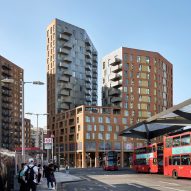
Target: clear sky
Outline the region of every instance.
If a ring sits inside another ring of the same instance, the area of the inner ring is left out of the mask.
[[[55,18],[63,20],[77,26],[85,29],[95,46],[98,52],[99,62],[104,55],[122,46],[127,47],[154,51],[158,52],[166,58],[173,64],[174,80],[174,104],[177,104],[187,99],[191,98],[191,90],[190,86],[191,78],[191,12],[191,0],[116,0],[118,1],[110,0],[34,0],[30,1],[22,0],[0,0],[0,54],[14,63],[24,69],[24,81],[29,81],[40,80],[46,82],[46,28],[51,21]],[[25,84],[25,112],[42,113],[46,113],[46,86],[36,86],[29,84]],[[46,117],[40,115],[38,124],[42,127],[46,126]],[[34,126],[36,125],[36,117],[26,116],[31,119]],[[99,81],[99,100],[100,98],[101,81]],[[99,75],[101,79],[101,68],[99,65]]]

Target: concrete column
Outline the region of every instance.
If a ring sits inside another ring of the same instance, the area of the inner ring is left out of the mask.
[[[86,166],[86,153],[84,152],[82,152],[82,168],[86,168],[87,164]]]

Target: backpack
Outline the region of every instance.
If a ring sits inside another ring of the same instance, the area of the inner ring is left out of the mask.
[[[25,173],[25,180],[28,182],[33,182],[35,173],[34,172],[33,168],[36,166],[28,167],[30,166],[27,166],[28,168]]]

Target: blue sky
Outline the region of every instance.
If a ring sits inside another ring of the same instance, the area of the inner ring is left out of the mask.
[[[191,97],[191,89],[189,85],[191,68],[190,60],[191,52],[191,1],[187,0],[180,1],[180,0],[119,0],[117,1],[107,0],[35,0],[31,1],[21,0],[14,1],[8,0],[5,1],[1,0],[0,23],[0,54],[24,69],[24,80],[29,81],[40,80],[46,82],[46,27],[55,17],[85,29],[98,51],[99,61],[106,54],[122,46],[159,52],[173,64],[174,80],[174,104],[177,104]],[[30,84],[25,84],[25,112],[46,113],[46,86],[34,86]],[[46,126],[46,117],[40,115],[38,124],[42,127]],[[28,116],[32,121],[33,125],[36,125],[36,117]],[[101,77],[101,67],[99,67],[99,74]],[[100,86],[102,81],[99,81]]]

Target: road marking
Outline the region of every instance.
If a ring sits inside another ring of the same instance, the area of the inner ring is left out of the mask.
[[[165,188],[178,191],[185,191],[187,190],[182,190],[174,188],[168,187],[162,187]]]
[[[163,181],[160,181],[158,182],[170,184],[172,185],[176,185],[179,186],[179,184],[175,183],[171,183]]]
[[[90,181],[92,181],[88,178],[84,177],[85,180]]]
[[[127,185],[133,186],[138,188],[142,188],[144,187],[131,183],[130,183]]]

